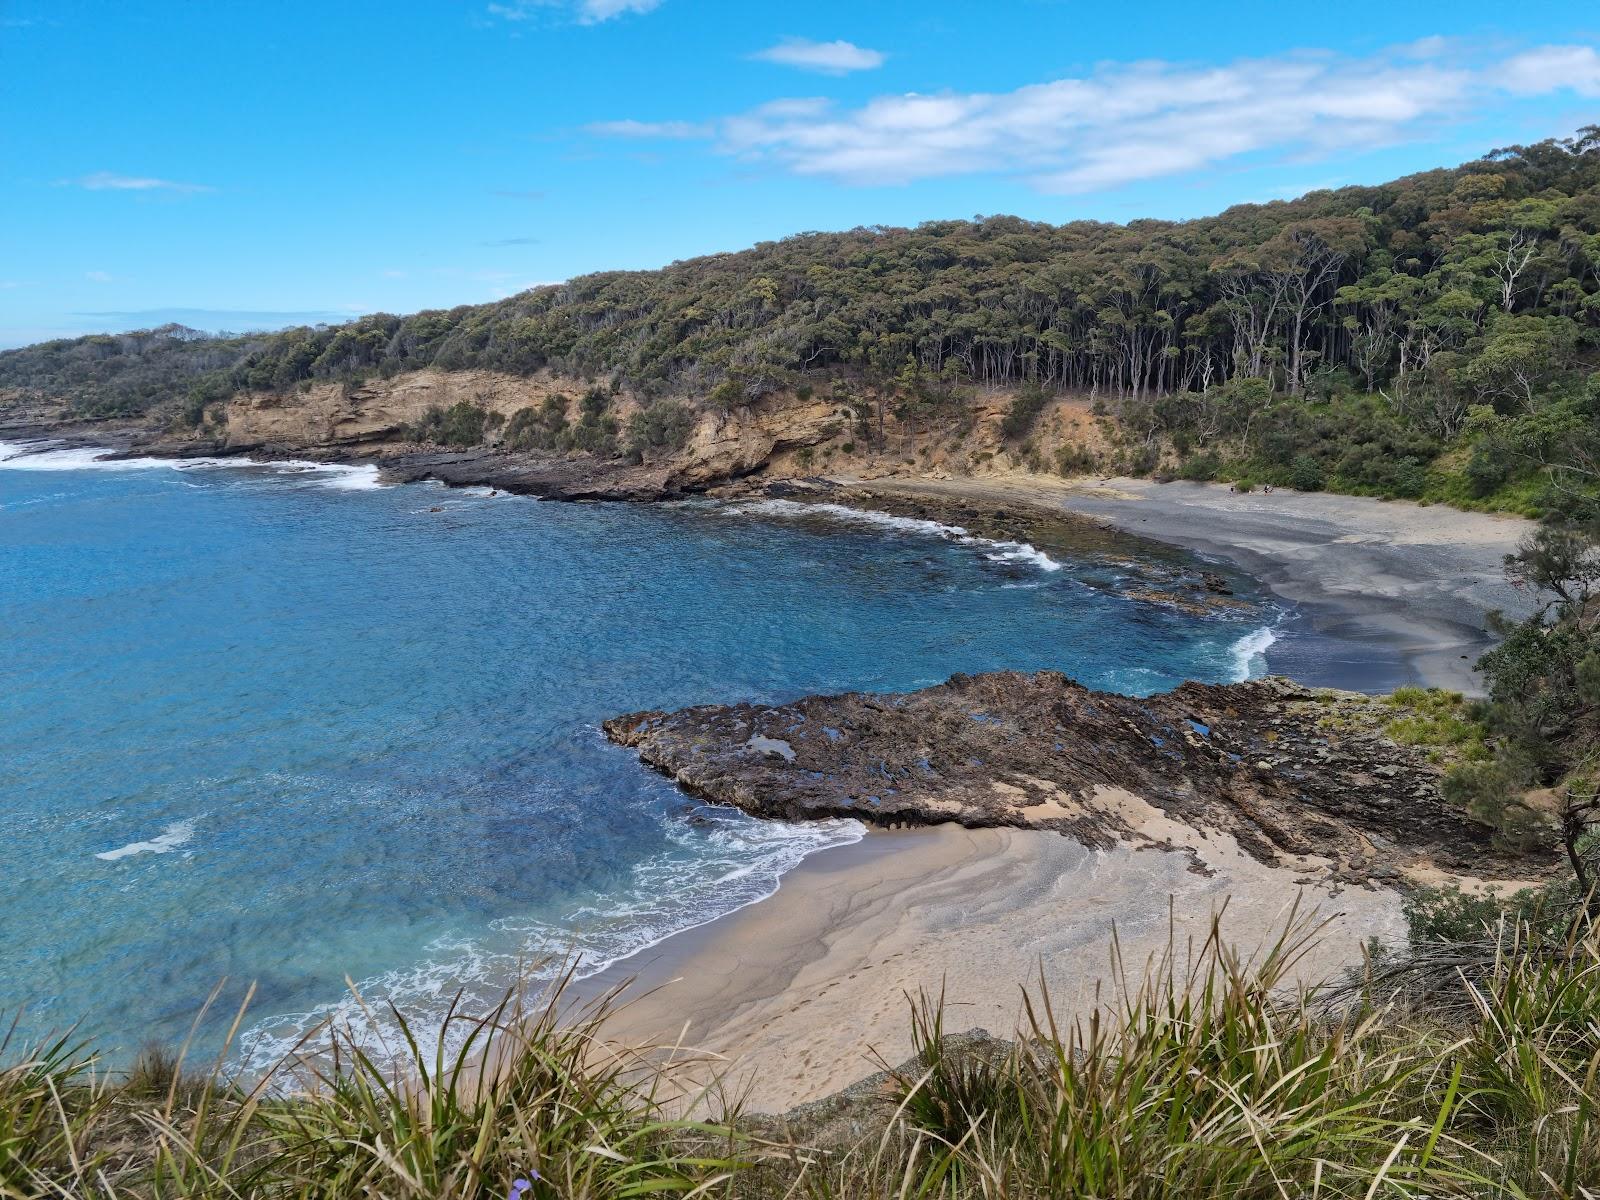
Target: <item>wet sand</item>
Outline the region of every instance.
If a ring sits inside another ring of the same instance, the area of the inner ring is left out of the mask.
[[[1126,479],[1068,481],[1030,475],[999,475],[980,478],[850,481],[905,494],[1027,505],[1084,515],[1128,532],[1231,562],[1294,606],[1318,633],[1353,650],[1348,663],[1297,662],[1290,641],[1268,654],[1269,669],[1309,684],[1385,690],[1405,681],[1471,693],[1481,690],[1472,662],[1493,643],[1486,629],[1488,613],[1497,609],[1518,617],[1531,610],[1530,598],[1513,590],[1503,577],[1503,559],[1534,524],[1516,516],[1465,512],[1443,506],[1277,489],[1270,493],[1232,494],[1225,485]]]

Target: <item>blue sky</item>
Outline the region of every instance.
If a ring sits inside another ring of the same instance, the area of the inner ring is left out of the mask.
[[[535,0],[238,4],[0,0],[0,346],[176,319],[205,329],[241,329],[482,301],[592,270],[645,267],[802,231],[1009,212],[1040,220],[1182,218],[1348,182],[1374,182],[1600,121],[1600,10],[1588,2],[1347,0],[1340,5],[1022,0],[758,4],[684,0]]]

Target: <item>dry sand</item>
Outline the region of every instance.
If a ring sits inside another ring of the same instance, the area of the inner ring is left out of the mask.
[[[1114,995],[1111,955],[1113,928],[1132,976],[1169,945],[1169,922],[1179,947],[1199,944],[1226,903],[1222,926],[1242,948],[1255,949],[1287,921],[1293,906],[1331,920],[1303,973],[1309,983],[1358,962],[1367,937],[1398,938],[1403,932],[1396,892],[1355,888],[1334,892],[1318,882],[1314,863],[1303,870],[1267,867],[1237,850],[1228,838],[1190,839],[1210,873],[1201,873],[1187,853],[1147,849],[1088,850],[1066,836],[1032,831],[943,827],[895,832],[873,831],[859,844],[819,853],[784,878],[777,895],[620,965],[586,983],[589,989],[635,978],[631,1002],[611,1023],[613,1037],[630,1044],[678,1042],[713,1055],[728,1089],[757,1110],[778,1111],[829,1094],[877,1070],[875,1054],[892,1063],[909,1056],[908,996],[944,991],[950,1030],[981,1028],[1005,1037],[1019,1028],[1023,985],[1037,987],[1042,972],[1056,1013],[1071,1018],[1092,1008],[1099,987]]]

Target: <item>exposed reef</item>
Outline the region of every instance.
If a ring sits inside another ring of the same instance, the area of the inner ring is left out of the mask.
[[[1204,835],[1222,833],[1265,862],[1316,861],[1349,879],[1397,879],[1412,862],[1478,875],[1527,873],[1531,863],[1499,853],[1489,830],[1440,795],[1441,767],[1424,748],[1398,744],[1381,731],[1381,701],[1360,694],[1307,689],[1280,677],[1225,686],[1193,683],[1144,699],[1089,690],[1058,672],[956,675],[943,684],[907,694],[810,696],[780,706],[748,703],[635,713],[605,722],[605,733],[693,795],[774,819],[851,817],[886,826],[956,822],[971,827],[1006,826],[1058,831],[1095,848],[1119,842],[1172,844],[1173,821]]]

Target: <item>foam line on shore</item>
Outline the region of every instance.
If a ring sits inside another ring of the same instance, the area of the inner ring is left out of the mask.
[[[462,991],[489,1008],[514,985],[528,987],[530,1000],[537,998],[538,988],[571,967],[574,979],[585,979],[678,934],[706,925],[775,895],[783,876],[815,852],[858,842],[867,835],[861,821],[838,819],[800,823],[761,820],[717,808],[700,809],[695,826],[669,817],[668,837],[686,854],[666,853],[636,865],[627,886],[562,915],[557,923],[531,918],[505,917],[491,922],[484,936],[443,937],[426,946],[420,962],[358,982],[357,992],[304,1012],[273,1015],[255,1023],[241,1041],[240,1061],[246,1072],[262,1073],[296,1051],[307,1032],[327,1022],[380,1059],[403,1058],[398,1032],[381,1021],[390,1001],[405,1014],[425,1041],[436,1035],[447,1011]],[[699,877],[685,880],[690,868],[699,868]]]
[[[1047,572],[1057,572],[1064,566],[1030,543],[985,538],[973,534],[965,528],[925,519],[908,517],[831,503],[807,503],[775,498],[735,504],[728,509],[735,513],[786,518],[822,517],[844,523],[924,536],[932,536],[982,550],[985,558],[992,562],[1030,565]]]

